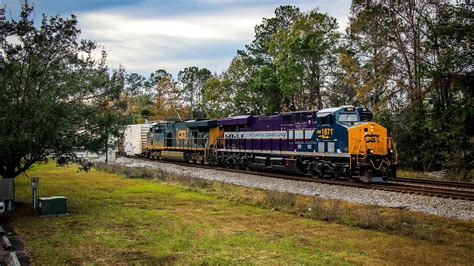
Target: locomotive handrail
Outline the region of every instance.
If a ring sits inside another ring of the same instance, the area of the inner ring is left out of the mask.
[[[352,147],[351,148],[350,153],[353,154],[360,154],[360,151],[362,146],[363,143],[365,147],[365,143],[361,140],[363,139],[357,138],[352,138],[353,141],[354,139],[354,143]],[[357,149],[354,149],[354,148],[358,143]]]
[[[360,149],[362,145],[363,142],[362,141],[359,137],[358,139],[359,143],[358,149],[357,147],[357,151],[356,162],[357,166],[359,166],[359,155],[358,157],[360,150]]]
[[[399,163],[398,162],[398,152],[396,148],[395,144],[392,137],[388,137],[387,139],[388,143],[388,148],[393,149],[395,156],[395,164]]]

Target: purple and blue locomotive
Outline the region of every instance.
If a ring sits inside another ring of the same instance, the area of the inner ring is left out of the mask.
[[[235,167],[266,170],[274,170],[302,174],[308,174],[316,178],[343,178],[368,182],[383,182],[396,175],[397,158],[394,144],[392,139],[388,137],[386,128],[372,121],[372,114],[367,108],[348,106],[324,109],[317,111],[307,111],[289,112],[266,116],[237,116],[218,120],[217,125],[223,129],[224,135],[217,145],[217,163],[230,167]]]

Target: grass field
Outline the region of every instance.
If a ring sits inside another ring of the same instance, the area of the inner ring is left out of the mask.
[[[68,197],[70,215],[63,217],[39,218],[21,210],[13,217],[16,229],[23,238],[34,262],[39,265],[87,263],[107,264],[126,263],[153,264],[226,264],[233,263],[256,264],[405,264],[413,265],[420,264],[438,265],[457,264],[471,265],[474,261],[473,243],[464,239],[472,240],[472,224],[452,222],[449,230],[456,231],[462,226],[462,239],[453,242],[424,240],[418,238],[320,221],[281,211],[273,211],[268,208],[258,207],[222,197],[215,193],[193,188],[180,184],[148,179],[131,179],[120,175],[94,170],[88,173],[80,172],[74,167],[59,168],[51,163],[36,166],[27,175],[40,177],[40,196],[63,195]],[[21,175],[16,182],[17,197],[24,202],[31,201],[30,178]]]

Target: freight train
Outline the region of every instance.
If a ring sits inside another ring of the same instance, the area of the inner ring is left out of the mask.
[[[234,168],[284,172],[292,174],[308,175],[317,178],[333,179],[337,178],[365,182],[385,182],[391,178],[396,177],[397,155],[395,144],[387,134],[387,129],[373,121],[371,112],[364,107],[343,106],[318,110],[287,112],[271,115],[243,115],[214,120],[200,119],[183,122],[160,121],[148,126],[135,127],[143,131],[143,128],[149,129],[145,137],[143,133],[131,134],[125,138],[125,147],[130,141],[140,146],[133,149],[132,154],[149,158],[213,165]]]

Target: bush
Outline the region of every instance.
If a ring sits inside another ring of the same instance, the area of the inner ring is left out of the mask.
[[[296,205],[296,195],[292,193],[283,192],[275,191],[270,190],[270,191],[266,190],[268,191],[265,191],[265,200],[267,207],[274,209],[282,209],[289,210]]]
[[[366,208],[359,208],[355,210],[354,211],[354,217],[356,222],[356,226],[366,229],[380,229],[384,228],[386,222],[381,215],[379,207],[374,206],[370,206]]]

